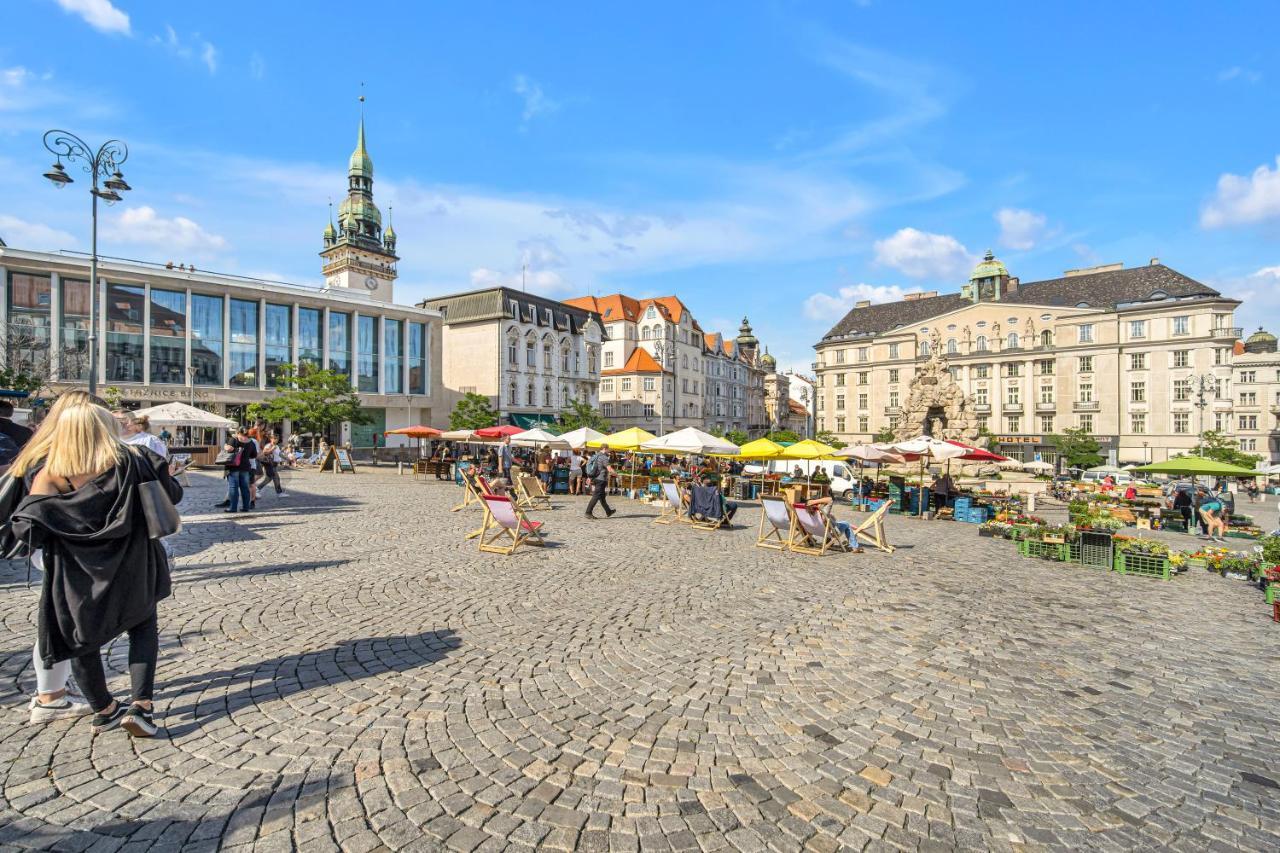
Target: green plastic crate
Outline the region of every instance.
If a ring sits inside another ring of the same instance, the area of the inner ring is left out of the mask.
[[[1114,570],[1122,574],[1130,574],[1161,578],[1165,580],[1170,580],[1171,565],[1166,555],[1158,557],[1128,553],[1117,553]]]
[[[1274,604],[1280,596],[1280,583],[1269,583],[1266,589],[1266,603],[1270,605]]]
[[[1065,546],[1058,543],[1047,543],[1024,539],[1020,539],[1018,543],[1018,549],[1020,554],[1025,557],[1060,561],[1065,559],[1063,553]]]

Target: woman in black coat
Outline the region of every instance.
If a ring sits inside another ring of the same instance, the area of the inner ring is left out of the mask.
[[[45,666],[69,659],[77,681],[95,713],[94,730],[100,732],[122,726],[134,736],[151,737],[157,730],[152,719],[152,701],[158,646],[156,603],[172,591],[168,562],[161,540],[150,537],[141,501],[139,484],[157,480],[174,505],[182,499],[182,487],[172,478],[166,461],[146,448],[131,448],[120,442],[116,423],[107,409],[87,401],[66,408],[51,429],[41,431],[16,459],[11,474],[29,479],[30,490],[12,515],[13,534],[43,550],[44,574],[38,617],[38,646]],[[132,703],[128,708],[115,701],[108,690],[99,650],[125,630],[130,636],[129,666],[132,685]]]

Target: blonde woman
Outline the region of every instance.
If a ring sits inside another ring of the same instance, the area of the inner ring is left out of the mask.
[[[47,428],[42,428],[15,460],[11,473],[30,481],[29,493],[11,516],[14,534],[42,549],[44,575],[38,615],[38,647],[45,668],[67,659],[94,713],[95,733],[122,727],[136,737],[151,737],[158,731],[152,719],[152,700],[158,648],[157,602],[171,593],[168,561],[160,540],[150,537],[140,497],[140,483],[158,480],[174,505],[182,498],[182,489],[170,476],[167,462],[150,450],[123,445],[110,411],[86,398],[66,404]],[[130,636],[129,665],[133,699],[128,707],[116,701],[107,688],[100,649],[126,630]]]

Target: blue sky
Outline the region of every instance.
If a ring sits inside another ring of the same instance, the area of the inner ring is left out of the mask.
[[[129,201],[106,212],[101,230],[102,252],[319,285],[319,249],[329,201],[342,198],[363,81],[377,203],[393,210],[402,258],[399,302],[491,282],[519,283],[526,264],[530,289],[565,298],[586,293],[679,294],[708,329],[731,332],[745,313],[783,365],[808,365],[812,345],[856,298],[891,299],[914,289],[956,290],[988,245],[1026,282],[1094,263],[1161,261],[1248,301],[1239,321],[1280,328],[1280,61],[1272,43],[1280,12],[1274,4],[1110,3],[707,2],[642,4],[166,3],[135,0],[9,0],[0,48],[0,238],[29,248],[87,248],[87,199],[74,187],[56,193],[39,176],[50,162],[39,137],[54,126],[98,140],[117,135],[131,144]]]

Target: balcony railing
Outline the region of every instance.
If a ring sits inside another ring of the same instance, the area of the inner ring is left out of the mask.
[[[1005,402],[1002,407],[1002,411],[1007,414],[1019,414],[1023,412],[1023,404],[1019,402]]]
[[[896,405],[889,405],[884,408],[884,413],[887,415],[895,415],[901,413],[901,407]]]
[[[975,403],[974,408],[975,412],[980,413],[989,413],[992,408],[990,403]]]
[[[1057,404],[1053,401],[1048,402],[1041,401],[1036,403],[1036,412],[1056,412],[1057,408]]]
[[[1228,337],[1234,339],[1238,339],[1242,337],[1243,330],[1242,327],[1220,327],[1212,330],[1211,337]]]
[[[1077,412],[1095,412],[1100,410],[1100,401],[1094,400],[1083,401],[1078,400],[1073,403],[1073,410]]]

